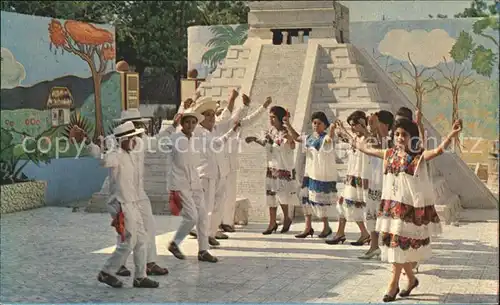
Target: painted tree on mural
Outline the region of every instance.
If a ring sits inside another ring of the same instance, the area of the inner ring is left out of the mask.
[[[455,62],[461,64],[468,60],[470,60],[473,70],[482,76],[491,77],[494,70],[495,62],[498,57],[498,50],[499,46],[498,37],[499,24],[498,17],[487,17],[476,21],[473,25],[473,34],[486,38],[496,46],[493,49],[474,43],[472,35],[464,31],[461,31],[450,53]],[[488,30],[496,34],[497,35],[488,34]]]
[[[214,26],[210,28],[210,30],[214,36],[207,42],[206,46],[211,48],[203,54],[202,58],[202,62],[208,65],[211,69],[210,73],[214,71],[216,67],[226,56],[228,50],[230,46],[235,45],[242,45],[246,41],[248,33],[248,24],[240,24],[233,28],[232,26],[228,25],[218,26]]]
[[[419,111],[422,112],[422,105],[425,94],[429,93],[437,89],[438,87],[435,82],[434,77],[434,67],[427,67],[419,68],[414,62],[411,57],[410,53],[408,51],[408,63],[400,63],[401,67],[412,80],[405,80],[402,70],[397,71],[390,73],[394,76],[395,81],[398,85],[405,86],[411,88],[415,95],[416,99],[416,106]]]
[[[454,122],[459,119],[459,98],[460,90],[464,87],[471,85],[474,81],[470,78],[472,73],[465,74],[466,66],[464,65],[460,68],[458,68],[459,65],[455,62],[452,67],[446,60],[446,58],[443,58],[444,65],[444,69],[437,66],[435,69],[441,74],[442,78],[446,80],[447,84],[438,84],[436,81],[435,83],[437,87],[447,90],[451,93],[452,97],[452,117],[451,122]],[[457,136],[455,143],[455,147],[460,149],[460,142]]]
[[[65,21],[64,26],[57,20],[53,19],[49,24],[50,50],[54,45],[56,50],[61,49],[63,54],[65,51],[78,56],[88,64],[92,75],[94,87],[95,109],[95,126],[93,140],[96,144],[100,136],[104,136],[104,131],[102,117],[101,92],[101,82],[105,72],[108,62],[115,58],[114,39],[112,33],[105,29],[98,28],[91,24],[72,20]]]

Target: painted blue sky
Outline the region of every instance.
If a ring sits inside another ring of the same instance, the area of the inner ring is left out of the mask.
[[[77,56],[66,52],[62,56],[60,49],[55,56],[49,49],[50,42],[48,34],[48,26],[51,18],[32,16],[6,12],[1,11],[1,47],[9,49],[14,56],[16,60],[24,66],[26,73],[26,78],[21,82],[21,86],[32,86],[40,82],[70,75],[86,78],[91,76],[90,70],[88,64]],[[114,33],[114,28],[109,25],[97,25],[98,27],[106,29]],[[108,62],[108,67],[111,66]]]
[[[466,0],[452,1],[410,1],[406,0],[386,1],[338,1],[342,4],[349,8],[350,22],[365,21],[380,21],[384,16],[386,20],[412,20],[429,19],[428,14],[435,16],[438,14],[448,15],[448,17],[453,18],[453,15],[462,11],[470,6],[470,1]],[[493,0],[487,0],[488,4],[493,2]]]
[[[372,52],[373,48],[378,55],[379,53],[379,44],[384,38],[386,34],[392,30],[402,29],[407,31],[420,30],[430,31],[434,29],[441,29],[447,32],[451,38],[456,39],[462,30],[471,34],[475,43],[491,49],[498,54],[495,45],[488,39],[472,33],[472,25],[477,19],[469,18],[471,19],[449,19],[419,20],[407,21],[403,20],[385,21],[363,22],[352,22],[350,25],[350,34],[351,42],[359,48],[365,48],[369,54],[373,54]],[[439,45],[439,41],[428,41],[427,46],[422,46],[423,49],[427,47],[438,49]],[[498,73],[493,73],[490,79],[499,79]],[[493,30],[489,30],[488,34],[494,35]],[[477,75],[475,76],[479,78],[484,78]]]

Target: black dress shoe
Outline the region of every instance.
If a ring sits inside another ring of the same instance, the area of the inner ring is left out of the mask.
[[[206,250],[198,253],[198,259],[199,261],[215,263],[218,262],[218,258],[212,255],[207,251]]]
[[[135,279],[134,278],[133,285],[134,287],[139,288],[157,288],[159,287],[159,283],[146,277],[145,278]]]
[[[210,237],[208,239],[209,241],[209,245],[212,246],[220,246],[220,244],[214,237]]]
[[[227,239],[229,238],[228,235],[225,234],[221,232],[217,232],[215,236],[216,239]]]
[[[115,275],[122,276],[126,277],[131,276],[131,272],[124,266],[121,266],[119,270],[115,273],[117,274]]]
[[[221,224],[220,227],[224,232],[230,233],[234,233],[235,231],[235,230],[232,226],[225,224]]]

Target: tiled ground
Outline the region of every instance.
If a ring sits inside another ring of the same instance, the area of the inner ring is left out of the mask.
[[[253,224],[231,235],[231,240],[222,241],[222,247],[213,251],[220,259],[219,264],[199,263],[196,259],[196,241],[190,238],[182,245],[185,253],[190,255],[186,261],[177,260],[167,252],[166,247],[179,221],[177,217],[157,216],[158,263],[169,267],[171,275],[159,278],[161,289],[149,290],[131,288],[131,280],[126,279],[126,287],[120,290],[110,288],[96,281],[96,275],[116,240],[109,222],[109,216],[104,214],[71,213],[71,209],[51,207],[1,216],[1,302],[236,302],[355,302],[359,303],[380,302],[390,275],[390,266],[376,261],[362,261],[356,258],[365,249],[346,245],[330,246],[317,238],[298,240],[292,236],[304,227],[299,223],[292,226],[293,233],[261,236],[262,224]],[[432,260],[421,266],[419,277],[421,284],[410,298],[399,301],[409,303],[496,303],[498,290],[498,223],[465,223],[458,227],[446,226],[444,234],[435,243],[435,254]],[[348,240],[357,238],[356,227],[348,225]],[[130,257],[128,267],[133,267]]]

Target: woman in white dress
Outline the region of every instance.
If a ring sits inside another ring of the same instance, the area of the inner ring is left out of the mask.
[[[292,223],[289,213],[289,204],[294,204],[297,200],[297,191],[298,187],[295,176],[294,154],[295,142],[288,133],[283,121],[285,117],[288,117],[288,113],[283,107],[275,106],[270,109],[269,115],[271,128],[265,134],[263,140],[256,137],[248,137],[244,140],[248,143],[255,142],[266,148],[267,156],[266,191],[266,199],[269,209],[270,217],[269,226],[263,233],[265,236],[271,234],[277,230],[278,226],[277,221],[277,207],[281,206],[284,216],[283,226],[281,232],[284,233],[288,232]]]
[[[442,154],[452,141],[462,130],[462,125],[461,121],[454,122],[452,130],[449,134],[437,148],[429,150],[422,150],[419,141],[419,134],[417,124],[407,119],[403,118],[395,122],[394,131],[394,148],[382,150],[369,147],[361,141],[356,142],[356,147],[365,153],[384,160],[384,173],[382,197],[377,218],[376,228],[380,235],[381,259],[393,264],[393,270],[386,294],[383,298],[384,303],[394,301],[398,293],[402,297],[409,296],[412,290],[418,286],[419,282],[412,269],[413,263],[427,259],[431,256],[430,238],[440,233],[441,229],[440,221],[434,206],[433,194],[428,175],[428,161]],[[400,293],[399,280],[403,269],[408,277],[408,287]]]
[[[323,230],[317,237],[324,238],[332,233],[328,220],[332,215],[332,210],[337,198],[337,191],[336,187],[337,179],[337,169],[335,163],[335,152],[333,143],[333,139],[335,130],[335,124],[330,124],[326,116],[323,112],[314,112],[311,118],[313,133],[305,138],[305,145],[306,161],[301,193],[302,204],[306,220],[305,224],[306,226],[303,232],[294,236],[297,238],[305,238],[310,235],[313,236],[314,232],[311,221],[313,213],[323,221]],[[286,119],[285,125],[296,142],[302,142],[303,140]],[[327,134],[327,127],[330,126]]]
[[[365,211],[368,194],[369,179],[371,178],[371,170],[368,157],[369,156],[354,148],[348,151],[347,171],[344,183],[344,189],[337,203],[337,210],[339,213],[339,222],[336,234],[332,238],[325,241],[328,244],[335,244],[342,243],[346,240],[345,233],[345,229],[347,221],[356,222],[360,230],[361,234],[358,240],[350,245],[359,246],[370,243],[370,235],[364,223],[365,219]],[[355,139],[364,139],[367,135],[366,131],[367,121],[366,114],[362,111],[354,111],[346,120],[351,127],[351,131],[355,134]],[[340,127],[343,128],[340,122],[339,123]]]
[[[380,256],[381,251],[378,245],[378,234],[376,231],[376,222],[378,210],[381,199],[383,183],[383,161],[382,159],[370,156],[369,159],[372,174],[369,183],[367,205],[365,213],[366,226],[371,236],[370,247],[363,255],[358,257],[361,259],[370,259],[376,256]],[[389,131],[391,130],[394,123],[394,117],[392,113],[388,111],[382,110],[377,112],[369,117],[369,131],[372,138],[370,142],[373,148],[380,149],[384,149],[392,147],[392,144],[389,137]]]

